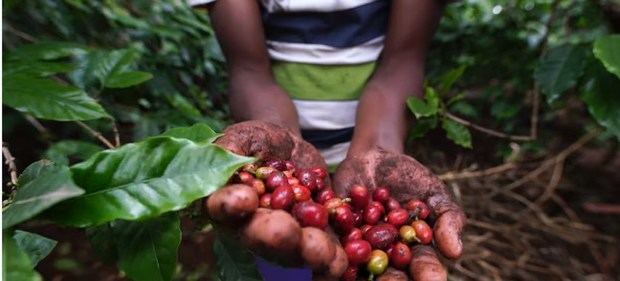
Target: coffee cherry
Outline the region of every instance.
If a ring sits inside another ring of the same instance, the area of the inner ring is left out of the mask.
[[[386,249],[395,241],[399,234],[397,229],[393,225],[389,224],[383,224],[374,226],[370,229],[364,234],[364,239],[369,242],[374,249]]]
[[[287,179],[289,185],[293,186],[296,185],[301,185],[300,181],[296,178],[292,177]]]
[[[269,175],[277,170],[271,167],[265,166],[267,167],[260,167],[256,169],[256,173],[255,174],[257,178],[265,180]]]
[[[301,202],[311,200],[311,192],[306,187],[299,185],[295,185],[293,186],[292,186],[295,199],[296,202]]]
[[[388,212],[393,210],[400,209],[401,207],[400,203],[396,200],[394,198],[390,197],[385,205],[386,209]]]
[[[265,184],[268,189],[272,191],[278,187],[284,185],[288,185],[288,182],[285,175],[282,172],[276,171],[268,175],[266,179],[265,180]]]
[[[328,173],[326,169],[322,167],[314,167],[316,168],[312,168],[311,170],[318,178],[323,179],[327,177]]]
[[[405,209],[412,211],[417,218],[421,220],[423,220],[427,218],[430,213],[430,211],[429,207],[425,203],[420,200],[414,199],[412,199],[405,204]]]
[[[317,177],[316,180],[316,190],[319,191],[317,190],[322,190],[326,188],[327,186],[324,180],[320,178]]]
[[[282,209],[287,210],[291,207],[294,202],[294,193],[291,187],[287,185],[280,185],[273,191],[271,201],[271,209]]]
[[[334,221],[336,229],[341,233],[346,233],[351,230],[354,226],[354,220],[353,213],[351,210],[351,208],[345,205],[338,206],[334,210]]]
[[[382,203],[387,203],[388,199],[390,198],[390,194],[389,190],[385,187],[377,187],[373,192],[372,196],[373,200]]]
[[[426,245],[426,244],[430,244],[433,238],[433,235],[432,230],[428,224],[425,221],[421,220],[415,220],[411,225],[415,231],[416,236],[416,240],[420,243]]]
[[[407,223],[407,222],[409,218],[409,214],[407,210],[400,208],[402,209],[397,209],[389,212],[386,218],[387,222],[390,224],[394,225],[395,227],[399,227]]]
[[[267,193],[266,193],[262,195],[259,200],[259,206],[263,208],[271,208],[271,194]]]
[[[358,271],[358,267],[354,265],[352,267],[351,265],[347,267],[341,278],[342,281],[356,281],[357,279]]]
[[[363,218],[365,223],[370,225],[374,225],[378,223],[381,218],[383,214],[383,206],[374,201],[368,204],[364,210],[363,214]],[[373,204],[373,203],[377,203],[378,204]]]
[[[239,182],[251,186],[255,178],[254,177],[251,173],[243,171],[238,172],[238,176]]]
[[[362,209],[366,207],[368,205],[370,198],[369,192],[367,188],[363,186],[359,185],[353,185],[349,191],[349,198],[351,198],[351,204],[354,208],[358,209]]]
[[[295,171],[296,167],[296,165],[291,161],[287,160],[285,161],[284,161],[286,168],[286,170],[291,171]]]
[[[271,167],[280,171],[284,171],[288,169],[287,168],[285,162],[281,160],[270,160],[265,163],[265,166],[267,166]]]
[[[326,209],[321,205],[317,203],[310,201],[305,201],[300,203],[295,204],[292,211],[293,216],[298,220],[301,225],[305,227],[309,226],[316,227],[320,229],[324,229],[328,224],[328,214]]]
[[[314,191],[318,190],[316,184],[316,177],[313,172],[307,169],[302,169],[300,170],[296,170],[295,172],[295,176],[299,179],[300,183],[308,188],[312,192],[316,192]]]
[[[384,273],[387,268],[388,264],[388,257],[386,253],[384,251],[380,250],[373,250],[370,256],[369,260],[367,264],[367,270],[373,275],[379,275],[383,273]]]
[[[401,242],[397,242],[393,244],[388,252],[390,263],[394,267],[398,269],[403,269],[407,267],[411,261],[412,257],[412,254],[409,246]]]
[[[378,208],[380,210],[381,214],[384,214],[385,213],[385,209],[383,205],[379,202],[375,201],[371,201],[368,205],[369,206]]]
[[[330,214],[333,214],[335,211],[335,209],[341,206],[345,205],[348,207],[350,206],[347,204],[348,200],[339,198],[337,197],[335,197],[328,200],[323,204]]]
[[[316,201],[320,204],[324,204],[329,200],[333,198],[335,198],[335,194],[333,190],[329,189],[324,189],[320,191],[319,191],[316,196]]]
[[[416,241],[416,233],[414,228],[410,225],[404,225],[400,227],[399,231],[399,235],[402,241],[406,243],[411,243],[415,241]]]
[[[253,174],[255,174],[258,167],[257,165],[253,163],[248,163],[250,164],[245,164],[241,169],[241,171],[247,172]]]
[[[363,239],[363,235],[362,231],[358,228],[352,228],[346,235],[342,237],[341,242],[343,244],[345,244],[349,242],[350,241]]]
[[[370,243],[364,240],[353,240],[345,244],[344,249],[348,259],[349,265],[355,265],[367,263],[370,259],[371,247]]]
[[[265,185],[263,181],[259,179],[253,179],[251,186],[252,186],[259,196],[265,193],[266,192]]]

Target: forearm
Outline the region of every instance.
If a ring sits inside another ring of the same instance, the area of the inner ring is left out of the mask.
[[[233,117],[236,121],[257,120],[272,122],[288,128],[294,133],[300,135],[297,123],[297,115],[293,104],[289,97],[276,83],[272,75],[270,61],[265,44],[264,32],[261,24],[259,7],[257,1],[237,0],[227,0],[225,1],[217,1],[209,7],[209,11],[215,31],[227,61],[230,88],[229,93],[230,105]]]
[[[393,0],[383,53],[375,72],[365,88],[357,110],[356,127],[351,146],[349,150],[349,156],[358,154],[373,148],[378,147],[394,152],[401,153],[404,149],[404,143],[411,119],[406,107],[406,99],[411,95],[423,96],[424,63],[428,47],[439,21],[443,4],[433,0],[421,0],[417,1],[403,0]]]
[[[230,76],[229,103],[232,115],[236,122],[251,120],[258,120],[270,122],[283,126],[291,130],[294,134],[299,135],[298,117],[294,105],[289,97],[276,83],[272,77],[262,77],[255,72],[249,70],[231,71]]]
[[[365,89],[357,109],[356,126],[351,146],[349,150],[349,155],[355,155],[376,147],[399,153],[403,152],[406,135],[412,121],[411,115],[406,108],[406,99],[411,95],[421,96],[423,92],[424,65],[421,61],[412,65],[398,63],[393,67],[379,69],[367,85]]]

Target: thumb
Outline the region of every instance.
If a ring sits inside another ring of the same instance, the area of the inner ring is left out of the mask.
[[[429,205],[436,215],[437,217],[434,227],[434,234],[436,243],[442,255],[450,259],[456,259],[461,256],[463,249],[461,235],[466,219],[465,215],[460,208],[448,195],[443,194],[438,196],[433,196],[428,199]]]

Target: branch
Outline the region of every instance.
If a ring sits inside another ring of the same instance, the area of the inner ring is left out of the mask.
[[[35,42],[38,40],[32,36],[17,29],[16,29],[11,25],[4,22],[4,30],[8,31],[8,32],[13,34],[22,39],[29,42]]]
[[[75,122],[90,133],[110,149],[112,149],[116,147],[99,132],[80,121],[75,121]]]
[[[452,172],[448,172],[438,176],[441,180],[448,181],[474,178],[490,176],[491,175],[505,172],[506,171],[511,170],[518,167],[514,162],[509,162],[501,165],[489,168],[484,170],[478,171],[464,171],[457,173]]]
[[[115,147],[119,147],[120,145],[120,136],[118,128],[116,123],[113,119],[112,124],[112,130],[114,135]]]
[[[449,112],[445,111],[444,116],[454,121],[463,125],[479,131],[495,137],[507,139],[515,141],[530,141],[534,139],[530,136],[516,135],[512,135],[501,132],[481,126],[473,123],[467,120],[461,118],[454,115]]]
[[[15,186],[17,186],[17,169],[14,161],[15,159],[12,155],[8,148],[8,145],[5,143],[3,143],[2,151],[5,159],[5,163],[8,167],[8,169],[10,176],[10,185],[14,187]]]
[[[618,204],[609,204],[601,203],[587,202],[583,204],[583,208],[588,212],[593,213],[603,214],[620,215],[620,205]]]

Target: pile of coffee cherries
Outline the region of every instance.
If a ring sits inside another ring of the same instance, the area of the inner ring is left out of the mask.
[[[233,181],[253,187],[259,197],[259,206],[263,208],[284,210],[290,212],[302,227],[314,227],[325,230],[329,224],[338,235],[348,259],[348,266],[341,278],[343,280],[354,280],[363,275],[379,276],[386,271],[388,265],[398,269],[408,268],[412,258],[410,247],[413,243],[430,244],[433,238],[432,228],[424,221],[430,214],[428,206],[420,200],[413,199],[402,205],[390,195],[389,189],[385,187],[375,188],[372,192],[362,185],[352,185],[346,198],[337,197],[334,191],[328,185],[328,172],[323,168],[299,169],[290,161],[272,160],[246,165],[238,171]]]

